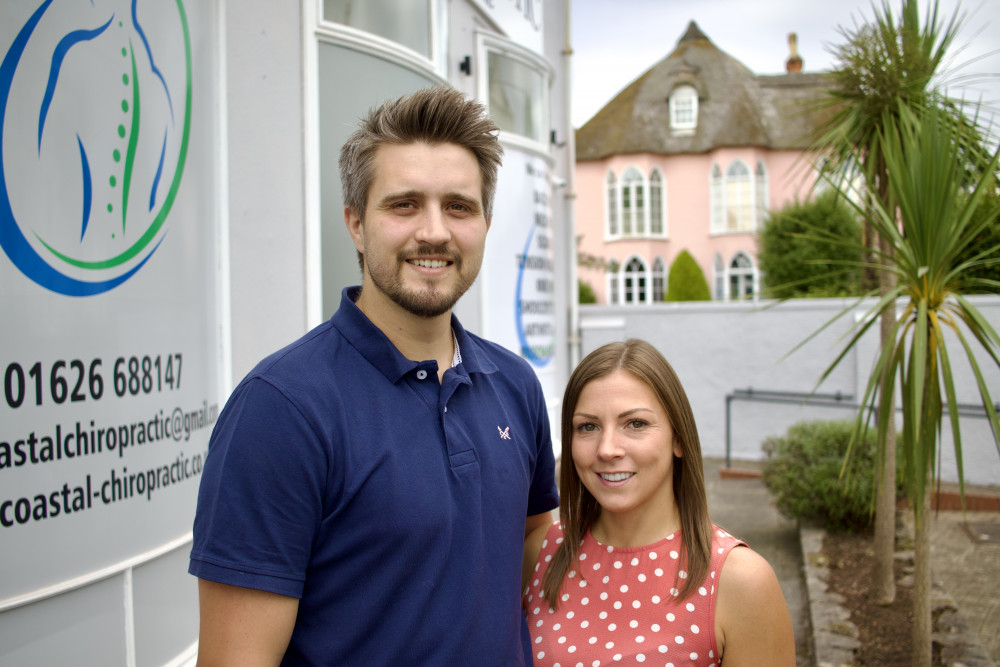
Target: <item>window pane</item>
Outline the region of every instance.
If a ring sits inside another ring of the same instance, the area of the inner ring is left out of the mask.
[[[662,194],[661,180],[659,172],[655,171],[651,174],[650,181],[650,233],[654,235],[659,235],[663,233]]]
[[[645,231],[645,212],[643,188],[641,184],[638,184],[635,189],[635,205],[634,209],[635,215],[635,229],[637,234],[642,235]]]
[[[617,189],[615,176],[612,171],[608,177],[607,197],[608,201],[608,208],[607,212],[608,218],[608,231],[609,235],[614,236],[618,234],[617,197]]]
[[[755,228],[752,204],[750,172],[742,162],[734,162],[727,171],[725,196],[726,216],[726,231],[751,231]]]
[[[375,34],[403,45],[425,56],[430,58],[431,24],[429,11],[430,3],[426,0],[324,0],[324,20],[346,25]]]
[[[697,124],[697,92],[691,86],[680,86],[671,93],[669,101],[671,129],[688,129],[693,130]]]
[[[511,132],[541,142],[545,140],[546,134],[543,126],[544,98],[543,74],[526,64],[497,52],[490,52],[488,56],[489,98],[489,113],[502,131]]]

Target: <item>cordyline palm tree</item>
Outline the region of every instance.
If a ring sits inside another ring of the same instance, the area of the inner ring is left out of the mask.
[[[946,23],[940,20],[935,0],[921,25],[917,0],[902,0],[898,18],[894,17],[887,0],[882,0],[881,6],[873,5],[874,21],[851,29],[839,28],[845,43],[831,49],[837,64],[829,76],[831,85],[826,97],[818,102],[817,109],[828,113],[828,120],[820,125],[814,137],[813,150],[824,157],[823,172],[844,190],[853,179],[861,177],[869,184],[868,199],[892,210],[883,142],[902,109],[919,110],[940,104],[949,112],[947,124],[972,155],[979,143],[974,123],[966,120],[957,105],[935,93],[933,86],[962,22],[957,11]],[[879,452],[879,482],[875,510],[875,569],[871,596],[876,602],[889,605],[896,596],[893,572],[896,501],[896,434],[891,420],[882,434]],[[893,292],[893,271],[880,271],[877,258],[891,263],[893,248],[866,223],[864,241],[868,253],[867,288],[876,288],[883,297]],[[894,327],[894,311],[885,309],[881,321],[881,336],[884,344]],[[893,392],[883,390],[880,394],[888,404],[888,414],[892,413]]]
[[[1000,422],[971,343],[978,342],[995,365],[1000,366],[1000,336],[964,295],[973,292],[1000,292],[1000,280],[968,277],[975,267],[1000,265],[1000,245],[969,257],[967,250],[987,225],[998,224],[1000,204],[984,211],[979,205],[996,187],[996,169],[1000,151],[970,179],[965,149],[956,139],[953,117],[937,105],[915,112],[902,105],[892,115],[887,113],[877,137],[885,169],[885,180],[867,187],[884,186],[889,206],[876,198],[867,208],[858,207],[887,251],[877,251],[881,272],[891,274],[893,285],[854,327],[844,349],[823,375],[824,380],[881,315],[904,307],[884,340],[866,388],[852,443],[861,441],[871,413],[877,412],[878,442],[894,422],[894,404],[884,398],[898,389],[902,413],[900,440],[903,484],[915,515],[914,648],[913,665],[931,665],[930,553],[929,540],[930,481],[935,478],[939,440],[947,411],[953,439],[960,491],[964,500],[963,455],[955,386],[947,334],[957,340],[974,373],[981,400],[1000,454]]]

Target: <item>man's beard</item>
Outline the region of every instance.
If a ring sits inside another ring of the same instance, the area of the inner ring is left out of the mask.
[[[405,288],[401,276],[401,270],[408,257],[412,258],[414,253],[400,252],[396,258],[395,271],[387,271],[382,267],[376,267],[375,272],[367,262],[368,253],[365,253],[367,272],[374,287],[382,292],[403,309],[419,317],[432,318],[447,313],[474,282],[478,269],[469,275],[464,274],[462,258],[453,254],[443,247],[423,247],[419,248],[417,257],[427,256],[446,259],[452,262],[451,270],[457,273],[458,279],[453,283],[454,287],[448,292],[442,292],[440,288],[426,284],[416,291]]]

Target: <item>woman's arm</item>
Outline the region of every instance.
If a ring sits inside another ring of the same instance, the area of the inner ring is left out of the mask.
[[[522,591],[526,588],[530,580],[547,532],[552,524],[551,514],[547,513],[543,515],[536,515],[528,520],[544,516],[547,520],[539,522],[535,521],[526,525],[526,533],[524,547],[522,569]]]
[[[716,615],[716,636],[724,667],[745,667],[763,665],[778,667],[795,667],[795,644],[790,615],[778,581],[769,563],[760,555],[748,548],[736,546],[727,556],[720,576]]]

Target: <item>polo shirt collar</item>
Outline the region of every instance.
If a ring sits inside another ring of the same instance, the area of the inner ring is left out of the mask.
[[[403,356],[379,328],[373,324],[355,304],[362,288],[355,286],[343,288],[340,307],[330,322],[356,350],[391,382],[396,383],[407,374],[424,365],[427,361],[412,361]],[[497,367],[483,350],[479,341],[465,331],[456,316],[452,313],[451,326],[461,351],[462,361],[455,369],[459,374],[494,373]]]

